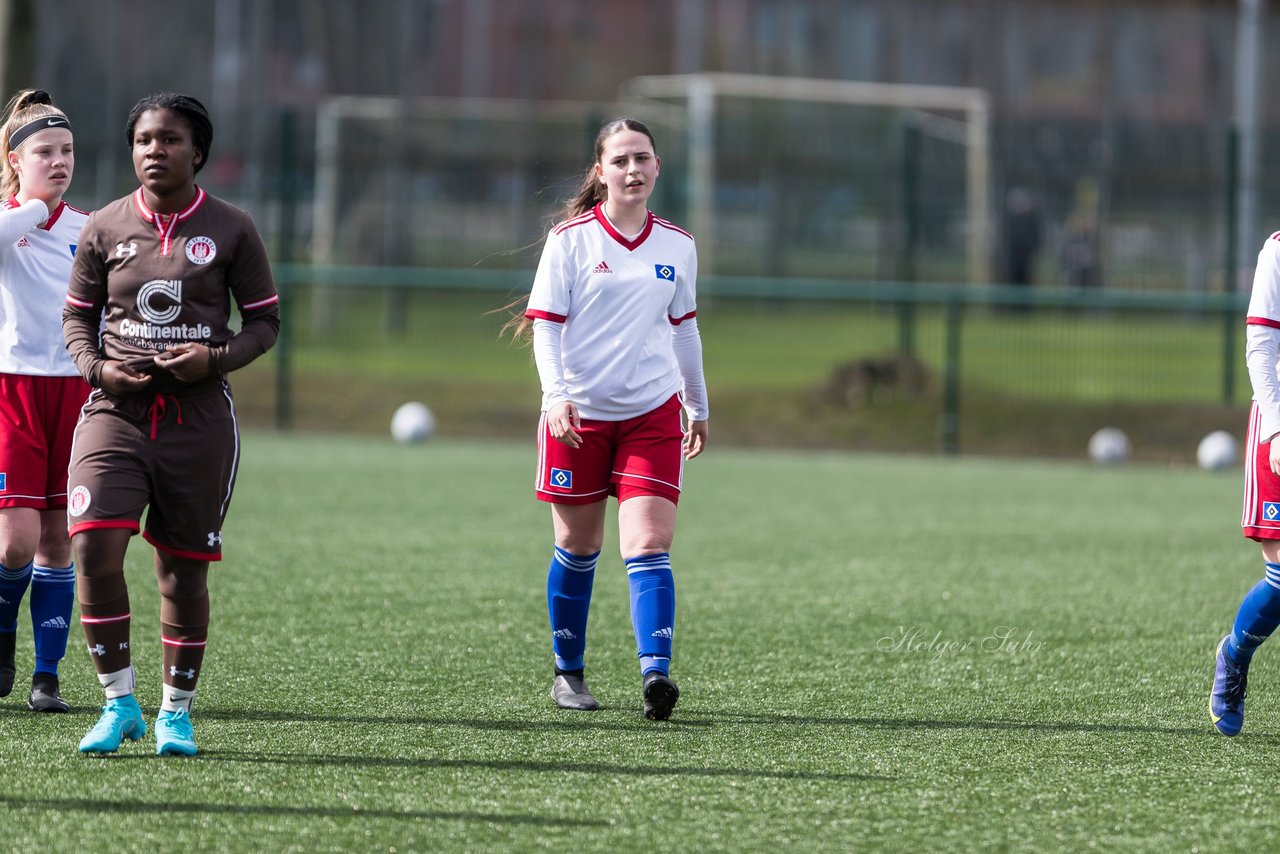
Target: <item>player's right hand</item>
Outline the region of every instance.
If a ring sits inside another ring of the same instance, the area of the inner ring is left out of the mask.
[[[141,372],[122,361],[116,360],[109,360],[103,365],[99,378],[99,386],[104,390],[112,394],[125,395],[139,391],[146,387],[151,381],[151,376]]]
[[[579,448],[582,443],[581,435],[577,431],[581,426],[581,419],[576,405],[569,401],[565,401],[554,405],[548,410],[547,417],[548,428],[552,438],[572,448]]]
[[[1280,477],[1280,440],[1274,438],[1270,443],[1269,463],[1272,472]]]

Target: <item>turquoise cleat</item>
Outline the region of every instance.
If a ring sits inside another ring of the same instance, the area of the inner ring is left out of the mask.
[[[1214,681],[1211,693],[1209,707],[1211,719],[1218,731],[1223,735],[1234,736],[1241,731],[1244,721],[1244,705],[1247,685],[1248,665],[1239,666],[1230,657],[1227,650],[1229,636],[1223,638],[1219,645],[1216,656]]]
[[[155,720],[155,731],[157,742],[156,751],[157,755],[171,755],[194,756],[198,751],[194,738],[193,727],[188,713],[184,708],[174,711],[161,711]]]
[[[96,725],[84,736],[79,745],[79,750],[84,753],[112,753],[118,750],[124,737],[136,742],[146,734],[146,725],[136,699],[131,694],[122,697],[108,700]]]

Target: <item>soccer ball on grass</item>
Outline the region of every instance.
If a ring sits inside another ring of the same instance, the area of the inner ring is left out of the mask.
[[[416,443],[425,441],[432,436],[435,426],[434,418],[428,407],[420,402],[406,402],[396,410],[391,421],[390,431],[393,438],[400,443]]]
[[[1197,450],[1197,461],[1200,468],[1209,471],[1216,471],[1232,467],[1237,459],[1237,442],[1231,434],[1222,430],[1217,430],[1206,435],[1199,444]]]
[[[1129,441],[1126,434],[1120,429],[1115,427],[1104,427],[1095,432],[1088,442],[1088,452],[1091,460],[1096,463],[1108,465],[1121,463],[1128,459],[1131,450]]]

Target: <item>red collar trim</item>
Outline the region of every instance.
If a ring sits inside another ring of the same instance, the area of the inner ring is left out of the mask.
[[[639,234],[633,239],[629,239],[624,236],[616,229],[603,212],[602,204],[598,204],[593,210],[594,215],[609,236],[629,250],[634,250],[645,241],[652,231],[654,222],[654,216],[651,211],[646,211],[646,218],[644,226]]]
[[[191,203],[186,208],[172,216],[175,221],[182,221],[189,217],[199,208],[206,196],[205,192],[197,184],[196,194]],[[148,222],[157,223],[157,217],[170,215],[157,214],[149,209],[144,200],[141,186],[133,195],[136,207],[143,218]]]

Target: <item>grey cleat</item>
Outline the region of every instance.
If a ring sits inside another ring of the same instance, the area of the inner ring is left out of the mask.
[[[60,694],[58,677],[52,674],[41,672],[34,674],[28,700],[29,709],[39,712],[62,713],[69,712],[70,707]]]
[[[578,675],[560,674],[555,677],[551,690],[551,697],[560,708],[583,711],[593,711],[599,708],[597,700],[591,693],[583,677]]]

